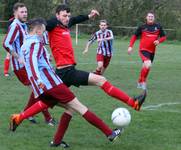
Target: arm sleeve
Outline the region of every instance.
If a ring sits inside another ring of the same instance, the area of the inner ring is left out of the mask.
[[[140,25],[136,30],[133,36],[131,37],[129,47],[133,47],[134,44],[138,36],[140,36],[142,31],[141,29],[142,29]]]
[[[5,38],[3,43],[3,47],[9,52],[10,52],[10,53],[14,51],[14,49],[12,45],[13,45],[13,43],[17,38],[19,33],[18,26],[16,25],[11,25],[8,30],[8,32]]]
[[[166,36],[165,32],[162,27],[161,25],[160,27],[160,35],[159,42],[161,43],[165,41],[166,40]]]
[[[110,29],[110,37],[108,38],[114,39],[114,36],[112,31]]]
[[[56,18],[52,18],[52,19],[47,20],[46,30],[49,31],[53,30],[57,25],[58,24],[58,20]]]
[[[38,43],[34,43],[31,45],[30,52],[30,67],[33,77],[38,83],[43,82],[42,78],[41,80],[40,72],[38,66],[38,61],[39,57],[38,59],[40,52],[41,54],[42,44]]]
[[[137,36],[135,35],[133,35],[130,40],[130,42],[129,47],[133,47],[134,44],[137,38]]]
[[[89,19],[88,15],[81,15],[74,17],[70,18],[70,20],[68,26],[69,28],[74,25],[85,21]]]
[[[97,38],[96,33],[94,33],[91,38],[90,38],[88,42],[91,44],[96,40],[97,40]]]

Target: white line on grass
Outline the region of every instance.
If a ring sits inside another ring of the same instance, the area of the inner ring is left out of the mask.
[[[153,110],[158,109],[164,106],[177,105],[181,105],[181,102],[176,102],[172,103],[170,102],[168,103],[163,103],[154,105],[150,105],[143,107],[142,106],[142,110]]]

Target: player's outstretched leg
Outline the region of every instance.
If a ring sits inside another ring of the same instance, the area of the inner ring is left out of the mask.
[[[107,125],[95,114],[89,110],[88,109],[88,108],[81,103],[79,102],[77,98],[74,98],[73,100],[68,103],[67,104],[68,108],[70,108],[74,110],[80,114],[81,114],[84,119],[91,124],[104,133],[106,136],[110,141],[114,141],[120,134],[121,136],[122,130],[119,129],[114,131]]]
[[[147,93],[146,89],[145,91],[144,89],[143,93],[138,96],[135,96],[134,98],[135,104],[134,109],[138,111],[139,111],[141,107],[145,100]]]
[[[108,81],[107,81],[105,77],[98,75],[90,73],[89,78],[89,84],[97,85],[97,86],[101,87],[102,90],[110,96],[116,98],[116,99],[121,101],[132,107],[134,110],[138,105],[137,99],[138,101],[138,99],[133,98],[129,96],[129,95],[113,85]],[[141,103],[139,103],[139,110],[140,108],[146,97],[146,92],[143,92],[143,93],[136,97],[136,98],[138,97],[140,102],[141,101],[143,102]],[[138,110],[137,108],[136,110]]]
[[[41,101],[36,102],[34,105],[33,105],[23,112],[19,114],[13,114],[10,119],[10,128],[9,126],[10,131],[13,131],[13,133],[20,124],[23,120],[29,118],[29,117],[34,115],[42,111],[43,110],[48,108],[49,106]]]

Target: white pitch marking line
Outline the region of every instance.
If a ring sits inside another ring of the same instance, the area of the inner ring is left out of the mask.
[[[177,105],[180,105],[181,103],[179,102],[176,102],[172,103],[163,103],[155,105],[151,105],[143,107],[142,106],[142,110],[153,110],[159,108],[163,106]]]

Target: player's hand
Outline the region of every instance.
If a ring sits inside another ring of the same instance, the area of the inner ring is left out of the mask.
[[[83,55],[87,54],[88,50],[89,49],[85,49],[82,53]]]
[[[97,38],[97,42],[99,42],[106,41],[102,38],[98,39]]]
[[[159,40],[155,40],[154,43],[155,47],[156,46],[159,44]]]
[[[45,87],[45,85],[41,82],[38,84],[39,88],[44,89]]]
[[[89,19],[93,18],[100,15],[98,11],[93,9],[93,11],[92,9],[89,15],[88,14]]]
[[[129,55],[133,53],[133,48],[132,47],[128,47],[128,53]]]

